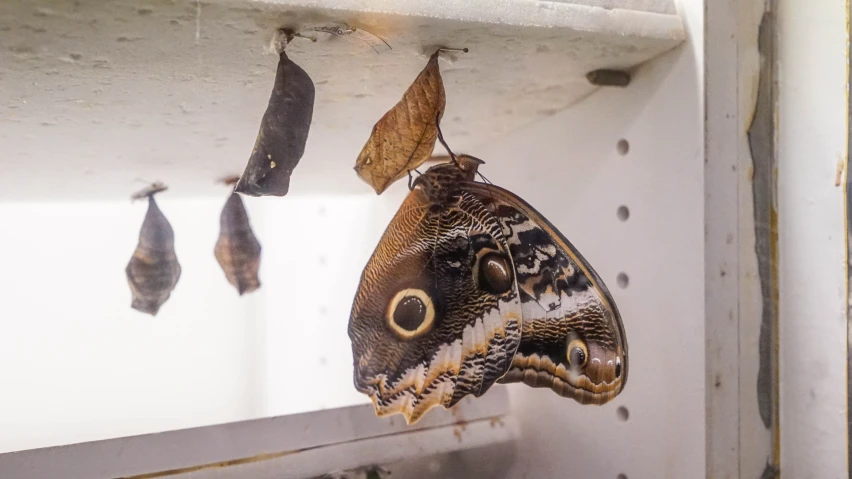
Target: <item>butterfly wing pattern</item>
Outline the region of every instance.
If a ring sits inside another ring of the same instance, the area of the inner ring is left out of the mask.
[[[523,200],[505,189],[479,183],[467,183],[463,188],[477,197],[498,220],[508,241],[520,292],[523,316],[522,340],[508,373],[501,379],[501,383],[521,382],[533,387],[548,387],[560,395],[573,398],[583,404],[604,404],[619,394],[627,380],[627,343],[621,318],[612,296],[599,276],[584,258],[554,226]]]
[[[481,396],[496,382],[522,382],[534,387],[547,387],[583,403],[603,404],[619,393],[627,379],[626,344],[620,317],[602,280],[559,232],[522,200],[506,190],[473,181],[481,159],[460,155],[456,162],[436,165],[415,180],[411,191],[389,225],[364,270],[350,316],[349,333],[353,348],[355,387],[373,400],[377,415],[402,414],[408,423],[415,423],[427,410],[439,405],[449,408],[467,395]]]

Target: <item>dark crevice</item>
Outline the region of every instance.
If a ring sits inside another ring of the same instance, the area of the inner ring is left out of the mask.
[[[753,198],[754,204],[755,246],[761,290],[762,308],[759,341],[759,368],[757,380],[757,399],[761,418],[767,430],[772,427],[774,402],[774,364],[773,349],[777,309],[776,300],[775,249],[773,245],[777,243],[773,197],[775,169],[774,124],[775,85],[773,71],[774,45],[774,19],[771,12],[765,12],[759,30],[758,45],[761,61],[757,100],[754,117],[748,131],[749,146],[753,163]]]

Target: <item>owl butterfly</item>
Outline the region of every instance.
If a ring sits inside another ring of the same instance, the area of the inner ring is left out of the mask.
[[[495,383],[521,382],[533,387],[545,387],[584,404],[605,404],[621,392],[628,376],[627,343],[620,315],[610,294],[600,277],[560,232],[521,198],[502,188],[473,181],[481,160],[461,155],[456,161],[433,166],[414,181],[410,192],[386,230],[362,274],[351,312],[349,333],[353,348],[355,389],[371,397],[378,416],[401,413],[410,425],[438,404],[448,408],[467,395],[481,396]]]

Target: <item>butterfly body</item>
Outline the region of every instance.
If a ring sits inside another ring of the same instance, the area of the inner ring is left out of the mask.
[[[456,162],[435,165],[415,180],[410,193],[389,225],[363,273],[350,318],[349,333],[352,340],[356,389],[370,396],[380,416],[401,412],[411,424],[433,406],[450,407],[467,395],[481,396],[496,382],[521,382],[536,387],[546,387],[584,403],[603,404],[619,393],[627,377],[627,346],[620,317],[609,294],[599,277],[559,232],[520,198],[498,187],[473,181],[481,160],[461,155]]]

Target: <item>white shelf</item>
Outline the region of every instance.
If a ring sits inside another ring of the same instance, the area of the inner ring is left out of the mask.
[[[326,192],[371,194],[371,189],[352,173],[352,166],[375,121],[394,104],[425,63],[425,55],[438,45],[470,48],[470,53],[440,62],[449,100],[442,127],[454,150],[475,152],[478,148],[574,104],[596,89],[584,78],[587,72],[601,68],[629,69],[675,47],[686,38],[672,0],[464,1],[247,0],[185,1],[141,3],[135,0],[64,2],[43,6],[22,0],[7,0],[0,4],[0,160],[0,200],[124,197],[141,186],[140,180],[164,180],[176,195],[222,194],[214,179],[243,171],[271,90],[277,58],[265,50],[276,27],[341,21],[383,37],[394,49],[379,55],[357,38],[321,36],[317,43],[296,40],[289,55],[312,76],[317,90],[313,124],[305,156],[294,174],[291,194]]]
[[[407,426],[400,416],[392,420],[375,418],[372,404],[219,425],[25,451],[0,455],[0,477],[29,479],[61,477],[65,479],[104,479],[118,477],[167,477],[201,479],[211,477],[220,479],[249,477],[253,478],[298,479],[318,476],[331,472],[466,449],[512,441],[516,435],[516,424],[506,415],[510,409],[505,387],[499,386],[478,400],[465,399],[450,411],[435,411],[413,426]]]

